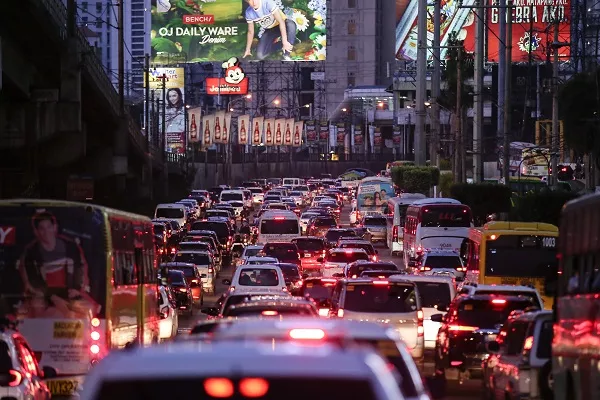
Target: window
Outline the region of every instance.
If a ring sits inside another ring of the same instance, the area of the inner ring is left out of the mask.
[[[356,81],[355,74],[352,72],[348,72],[347,79],[347,85],[350,86],[354,86],[356,85]]]
[[[101,2],[97,2],[96,5],[96,14],[100,15],[102,12],[102,6],[103,6]]]
[[[81,6],[84,11],[87,11],[88,7],[88,3],[89,2],[85,1],[81,3]]]
[[[103,21],[99,18],[97,18],[96,21],[96,28],[102,28]]]
[[[348,8],[356,8],[356,0],[348,0]]]
[[[350,35],[354,35],[356,32],[356,24],[355,20],[349,20],[348,23],[348,34]]]
[[[347,59],[350,60],[356,60],[356,50],[354,46],[349,46],[348,49]]]

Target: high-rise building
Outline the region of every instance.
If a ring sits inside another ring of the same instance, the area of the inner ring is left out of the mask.
[[[91,0],[85,1],[77,0],[77,7],[78,23],[91,45],[97,47],[97,53],[114,85],[118,85],[118,64],[119,60],[118,53],[119,49],[118,42],[118,0]],[[129,0],[123,1],[124,7],[124,50],[125,72],[125,93],[127,98],[134,100],[143,94],[143,78],[144,56],[151,52],[150,37],[151,11],[150,0]]]

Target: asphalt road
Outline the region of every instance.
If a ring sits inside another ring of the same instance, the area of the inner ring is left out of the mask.
[[[442,400],[475,400],[481,398],[481,381],[476,380],[468,381],[461,385],[449,385],[449,395]],[[211,306],[218,298],[228,287],[220,283],[224,279],[230,279],[232,275],[233,269],[228,265],[223,268],[217,280],[215,295],[209,296],[205,294],[204,302],[205,306]],[[196,310],[194,316],[190,317],[179,316],[179,334],[187,334],[196,322],[205,319],[205,316]],[[399,265],[402,261],[401,257],[391,256],[389,250],[379,243],[376,246],[382,261],[392,261]],[[345,207],[340,216],[340,221],[342,226],[349,226],[349,217],[350,207]],[[432,363],[426,363],[424,373],[430,373],[433,367]]]

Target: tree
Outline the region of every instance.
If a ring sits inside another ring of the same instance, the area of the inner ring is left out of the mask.
[[[463,41],[457,40],[457,32],[451,32],[447,44],[449,46],[445,62],[446,65],[442,75],[442,80],[446,82],[446,89],[442,89],[438,103],[443,107],[456,112],[456,106],[459,58],[459,52],[462,58],[461,65],[461,75],[463,83],[462,98],[464,108],[471,106],[473,101],[472,93],[473,89],[471,86],[464,84],[465,82],[474,77],[474,61],[473,54],[467,52],[464,48]]]

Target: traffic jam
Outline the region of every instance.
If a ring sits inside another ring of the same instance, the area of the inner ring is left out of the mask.
[[[559,263],[576,255],[559,252],[559,227],[544,223],[489,220],[483,227],[474,226],[470,208],[456,200],[404,192],[385,176],[370,176],[349,180],[324,175],[318,178],[271,178],[190,191],[188,198],[158,205],[150,218],[85,204],[37,200],[0,202],[0,215],[18,234],[2,238],[2,252],[17,268],[3,277],[0,331],[0,399],[190,399],[303,399],[307,398],[394,399],[447,399],[454,398],[521,399],[588,398],[599,398],[599,389],[581,384],[575,357],[585,336],[589,350],[598,354],[598,326],[589,326],[590,306],[584,300],[589,292],[576,292],[584,284],[585,259],[564,268]],[[595,203],[567,205],[565,212],[576,206],[578,215],[600,207],[597,197]],[[583,315],[575,311],[568,293],[577,293]],[[561,346],[560,366],[552,347]],[[466,394],[460,390],[467,385],[475,389]]]

